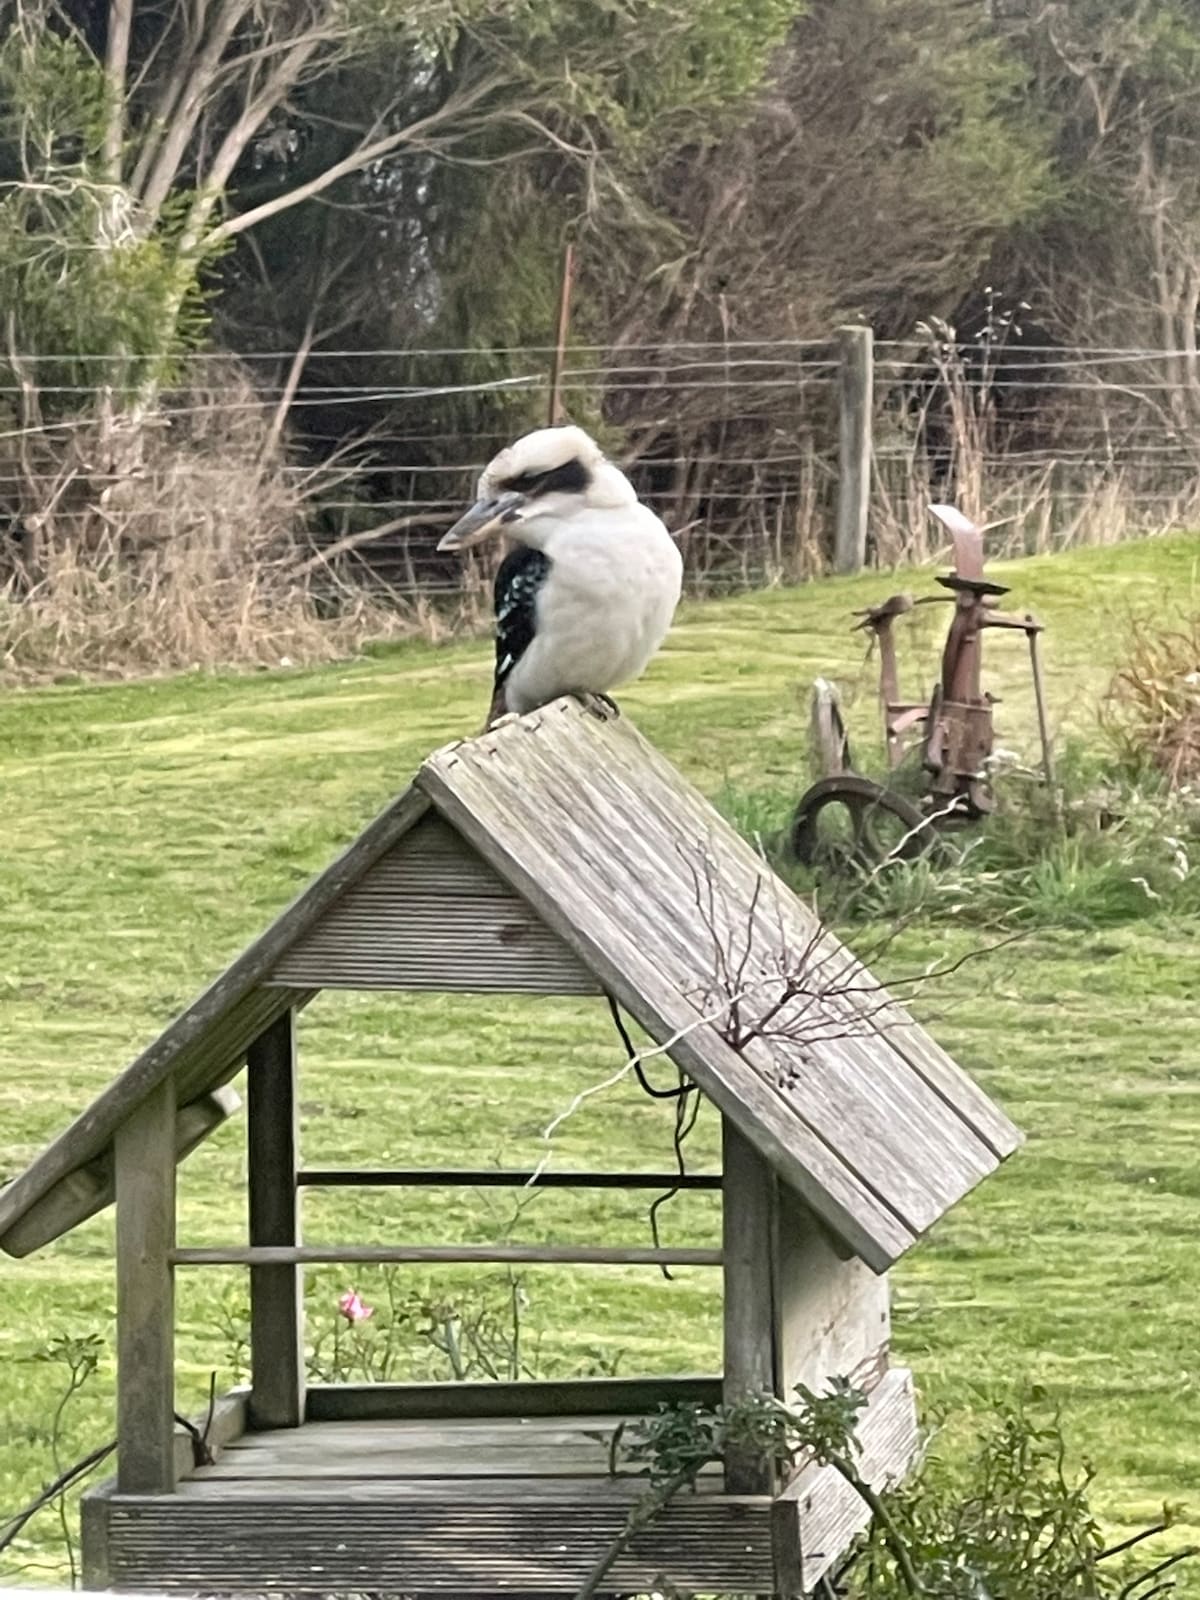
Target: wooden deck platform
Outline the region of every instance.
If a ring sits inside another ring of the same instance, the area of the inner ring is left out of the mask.
[[[238,1431],[245,1403],[222,1411],[220,1449],[215,1464],[192,1469],[171,1495],[123,1495],[107,1484],[85,1499],[84,1552],[87,1587],[179,1593],[372,1592],[438,1595],[558,1595],[574,1593],[621,1526],[646,1480],[610,1466],[618,1415],[310,1421],[292,1430]],[[705,1472],[695,1492],[682,1495],[636,1539],[604,1585],[611,1593],[643,1592],[666,1585],[687,1591],[794,1594],[808,1590],[865,1519],[860,1501],[830,1470],[813,1467],[779,1497],[726,1495],[719,1470]],[[912,1395],[907,1373],[893,1373],[876,1390],[863,1432],[864,1468],[876,1478],[912,1451]]]

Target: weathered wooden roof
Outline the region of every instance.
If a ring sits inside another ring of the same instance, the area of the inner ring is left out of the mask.
[[[180,1137],[181,1155],[230,1113],[228,1089],[252,1040],[289,1006],[304,1004],[323,986],[612,993],[853,1251],[882,1271],[1021,1142],[1013,1125],[661,755],[623,718],[605,718],[566,699],[487,734],[446,747],[427,759],[412,785],[24,1172],[0,1192],[0,1248],[24,1255],[110,1201],[113,1132],[151,1089],[173,1074],[180,1108],[196,1107]]]

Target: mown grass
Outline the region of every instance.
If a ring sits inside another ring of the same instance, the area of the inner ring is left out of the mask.
[[[939,1037],[1028,1131],[1029,1145],[942,1224],[895,1272],[896,1346],[915,1367],[927,1407],[971,1417],[997,1393],[1035,1379],[1063,1402],[1074,1445],[1101,1469],[1101,1508],[1118,1528],[1154,1515],[1164,1499],[1200,1502],[1200,1368],[1195,1331],[1200,1068],[1194,1051],[1198,915],[1185,898],[1164,905],[1134,889],[1118,916],[1100,917],[1063,858],[1055,858],[1065,910],[1043,895],[1021,942],[983,954],[929,991],[921,1004]],[[0,698],[0,758],[8,839],[3,855],[4,948],[0,974],[0,1178],[18,1171],[405,781],[429,749],[477,728],[487,696],[487,647],[401,646],[341,667],[98,687],[68,686]],[[443,997],[325,997],[303,1018],[304,1148],[310,1163],[517,1164],[541,1155],[540,1130],[577,1092],[620,1063],[620,1050],[600,1005]],[[861,747],[874,729],[873,677],[847,612],[888,592],[889,580],[874,577],[687,607],[662,658],[621,703],[642,729],[746,827],[774,827],[807,782],[805,693],[817,671],[861,687],[848,712]],[[1056,732],[1103,757],[1095,717],[1131,613],[1196,596],[1200,540],[1179,538],[1012,564],[1013,598],[1048,621],[1048,675]],[[0,1263],[0,1518],[49,1476],[48,1423],[61,1373],[36,1358],[55,1334],[112,1333],[111,1218],[99,1218],[32,1260]],[[705,1369],[717,1358],[718,1310],[710,1274],[606,1270],[527,1273],[526,1334],[545,1371]],[[543,1194],[515,1221],[504,1195],[368,1193],[313,1197],[309,1237],[646,1239],[645,1197]],[[555,1138],[561,1166],[670,1165],[670,1113],[626,1087],[590,1101]],[[197,1403],[213,1367],[227,1373],[241,1290],[235,1274],[185,1274],[180,1305],[181,1401]],[[242,1127],[226,1129],[184,1168],[181,1235],[196,1243],[242,1236]],[[945,905],[907,928],[888,960],[903,972],[988,942],[986,927]],[[989,657],[1003,744],[1030,751],[1034,724],[1019,643],[1001,638]],[[66,1453],[111,1431],[111,1362],[72,1406]],[[55,1526],[43,1517],[0,1572],[26,1581],[58,1574]],[[705,1196],[684,1197],[663,1213],[664,1236],[683,1244],[713,1240],[718,1218]],[[924,607],[906,636],[914,691],[931,678],[944,613]],[[311,1275],[312,1327],[328,1328],[344,1274]],[[716,1119],[703,1115],[689,1150],[693,1166],[715,1161]],[[458,1293],[463,1276],[424,1274],[404,1285]],[[355,1281],[369,1299],[383,1294],[378,1275]]]

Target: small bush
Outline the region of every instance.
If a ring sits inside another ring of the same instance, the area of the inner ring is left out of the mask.
[[[1122,665],[1114,676],[1108,699],[1106,725],[1122,759],[1128,764],[1144,767],[1161,774],[1171,786],[1200,785],[1200,611],[1171,626],[1161,627],[1144,620],[1134,624]]]
[[[92,415],[9,440],[8,456],[0,446],[7,534],[0,533],[0,677],[29,680],[64,675],[117,675],[229,664],[266,665],[320,661],[352,653],[367,639],[423,629],[421,617],[337,578],[335,567],[315,556],[306,534],[307,491],[303,477],[287,464],[271,425],[271,407],[233,362],[210,365],[207,379],[171,396],[144,417]]]
[[[834,924],[924,920],[953,922],[987,928],[1062,927],[1080,929],[1115,926],[1168,910],[1183,914],[1200,910],[1200,784],[1172,787],[1159,771],[1128,772],[1069,748],[1059,756],[1058,784],[1053,793],[1020,772],[996,776],[997,810],[988,820],[947,837],[942,859],[893,860],[856,873],[840,872],[824,879],[789,859],[788,825],[805,783],[799,777],[794,792],[727,790],[717,798],[722,810],[741,831],[763,847],[797,890],[817,899],[826,920]],[[897,788],[912,773],[895,776]]]
[[[897,1540],[904,1547],[919,1582],[919,1594],[931,1600],[1098,1600],[1108,1596],[1136,1600],[1170,1591],[1177,1565],[1195,1552],[1186,1547],[1142,1559],[1137,1552],[1144,1541],[1167,1531],[1174,1513],[1165,1507],[1161,1520],[1128,1539],[1108,1544],[1089,1500],[1096,1473],[1089,1464],[1072,1469],[1061,1418],[1037,1388],[1024,1397],[996,1404],[975,1433],[970,1453],[941,1449],[937,1440],[920,1470],[884,1500],[893,1531],[886,1536],[878,1518],[841,1573],[838,1590],[852,1600],[913,1600],[913,1591],[894,1559]]]

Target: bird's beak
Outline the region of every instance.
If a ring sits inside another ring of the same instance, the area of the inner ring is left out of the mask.
[[[490,498],[481,498],[458,520],[442,538],[437,547],[438,552],[461,551],[470,548],[498,530],[504,525],[519,521],[527,497],[518,491],[510,491]]]

